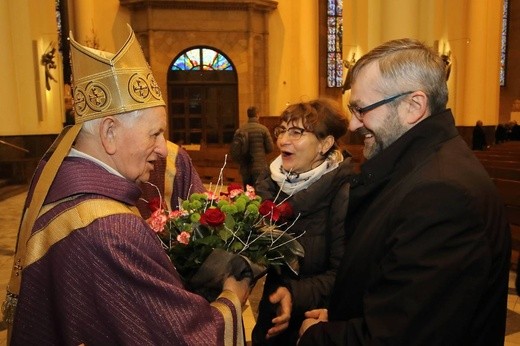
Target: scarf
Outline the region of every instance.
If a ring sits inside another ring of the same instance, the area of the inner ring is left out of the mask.
[[[339,151],[335,150],[330,153],[324,161],[324,162],[317,167],[306,172],[300,173],[288,172],[283,169],[281,155],[274,159],[270,166],[271,177],[278,185],[283,192],[290,196],[298,192],[307,188],[320,178],[323,175],[335,169],[339,166],[339,163],[343,161],[343,156]]]

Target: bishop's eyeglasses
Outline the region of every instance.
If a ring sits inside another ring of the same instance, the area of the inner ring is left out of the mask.
[[[365,107],[361,107],[353,105],[347,105],[347,106],[350,111],[357,119],[361,121],[366,113],[385,104],[389,103],[400,97],[410,94],[414,91],[409,91],[407,92],[401,93],[382,100],[374,103]]]

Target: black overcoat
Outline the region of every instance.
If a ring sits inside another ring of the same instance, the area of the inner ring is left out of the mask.
[[[510,259],[510,233],[503,206],[494,185],[483,167],[457,132],[451,112],[447,111],[429,117],[411,129],[395,142],[363,165],[361,173],[352,184],[346,230],[348,234],[345,254],[339,269],[330,305],[328,323],[319,323],[309,328],[301,339],[301,345],[503,345],[504,341]]]

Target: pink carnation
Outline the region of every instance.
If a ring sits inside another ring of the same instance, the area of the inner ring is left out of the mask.
[[[213,201],[218,199],[218,196],[213,192],[211,191],[207,191],[203,193],[207,196],[208,200]]]
[[[186,245],[188,244],[191,236],[191,234],[185,231],[182,231],[176,238],[178,242]]]
[[[186,215],[187,213],[186,211],[182,210],[176,210],[172,211],[168,214],[168,218],[177,219],[181,217]]]
[[[229,198],[234,198],[238,196],[244,192],[242,189],[235,189],[230,191],[229,192]]]
[[[168,219],[168,218],[163,209],[157,209],[157,210],[153,212],[151,216],[147,220],[147,222],[150,226],[156,233],[160,233],[164,231],[164,228]]]
[[[228,195],[228,197],[232,199],[243,193],[244,191],[240,184],[235,183],[231,183],[227,188],[228,192],[227,194],[223,193],[223,195]]]
[[[248,199],[253,199],[257,196],[256,195],[254,187],[250,186],[251,185],[246,185],[246,190],[245,194],[250,198]]]
[[[232,190],[242,190],[243,192],[243,189],[241,185],[237,183],[230,183],[228,186],[227,191],[228,189],[228,193],[231,193]]]

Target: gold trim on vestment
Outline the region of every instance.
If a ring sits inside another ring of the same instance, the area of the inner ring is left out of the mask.
[[[168,154],[166,158],[166,166],[164,178],[165,179],[164,184],[164,199],[166,203],[167,210],[172,210],[171,201],[173,194],[174,181],[176,173],[176,166],[175,164],[179,148],[174,142],[167,141],[167,146]]]
[[[32,197],[27,207],[22,213],[22,217],[18,232],[16,247],[11,275],[9,283],[7,287],[6,299],[2,307],[3,316],[7,326],[7,343],[10,344],[11,332],[21,284],[22,276],[26,258],[26,246],[32,232],[32,229],[41,210],[49,189],[63,160],[70,150],[73,143],[81,129],[82,124],[76,124],[76,125],[65,127],[46,153],[43,158],[50,156],[42,170],[39,178],[36,182],[32,193]]]
[[[224,346],[232,346],[235,344],[233,342],[235,333],[236,333],[237,341],[236,345],[245,345],[244,336],[243,326],[242,321],[242,309],[241,304],[236,294],[228,290],[224,290],[219,296],[219,298],[224,298],[228,300],[232,303],[235,308],[236,314],[236,320],[234,321],[233,317],[233,313],[229,306],[217,300],[211,303],[211,306],[215,307],[222,315],[224,319]]]
[[[105,199],[88,199],[72,206],[49,221],[46,225],[35,231],[29,240],[27,246],[27,252],[25,268],[42,258],[50,248],[54,244],[65,238],[73,232],[88,226],[97,219],[116,214],[133,213],[140,217],[138,210],[122,203],[118,201]]]
[[[13,267],[10,281],[7,290],[12,294],[19,295],[22,271],[25,266],[26,248],[27,243],[31,235],[34,224],[40,212],[49,189],[63,160],[68,153],[82,126],[83,125],[79,124],[64,129],[50,150],[54,149],[54,151],[43,168],[40,176],[34,188],[32,198],[27,208],[23,213],[21,224],[19,229]]]

